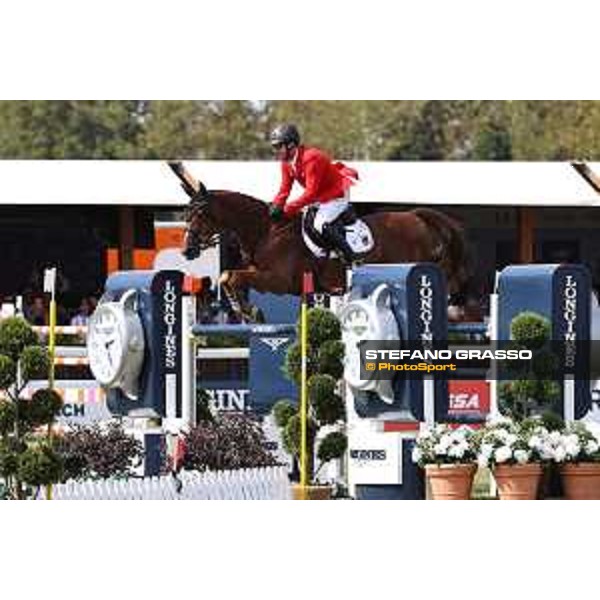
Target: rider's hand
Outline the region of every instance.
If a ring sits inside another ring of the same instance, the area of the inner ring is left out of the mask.
[[[275,222],[279,222],[283,220],[285,215],[283,210],[279,205],[272,204],[269,209],[269,214],[271,221]]]

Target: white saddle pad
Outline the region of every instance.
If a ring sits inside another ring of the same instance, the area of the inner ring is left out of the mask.
[[[346,239],[355,254],[363,254],[372,250],[374,246],[374,241],[372,233],[369,227],[364,221],[357,219],[353,224],[345,227],[346,235]],[[305,244],[315,257],[319,258],[323,258],[327,256],[327,251],[316,245],[303,229],[303,238]],[[337,253],[333,252],[331,257],[337,257]]]

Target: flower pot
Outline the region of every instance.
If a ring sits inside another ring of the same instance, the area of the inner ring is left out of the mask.
[[[574,464],[568,463],[561,466],[561,472],[565,498],[572,500],[596,500],[600,499],[600,463],[584,463]]]
[[[293,500],[331,500],[333,489],[331,485],[308,485],[304,491],[300,484],[294,484],[292,489],[293,493]]]
[[[527,464],[503,464],[495,466],[493,472],[497,485],[500,500],[535,500],[537,497],[537,493],[542,473],[542,466],[538,463],[531,463]]]
[[[431,498],[434,500],[470,500],[471,488],[476,469],[476,465],[472,464],[448,464],[446,465],[425,465],[425,471],[431,492]]]

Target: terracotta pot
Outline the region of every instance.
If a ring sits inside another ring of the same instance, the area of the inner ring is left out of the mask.
[[[542,475],[542,466],[538,463],[531,463],[529,464],[516,464],[496,465],[493,470],[494,477],[496,481],[500,500],[535,500]]]
[[[431,492],[431,498],[434,500],[470,500],[471,488],[476,469],[476,465],[472,464],[449,464],[447,465],[425,465],[425,471]]]
[[[600,500],[600,463],[584,463],[572,464],[568,463],[561,466],[561,472],[565,498],[572,500]]]
[[[333,490],[331,485],[310,485],[306,486],[305,494],[303,494],[303,490],[301,484],[293,484],[293,500],[331,500],[332,492]]]

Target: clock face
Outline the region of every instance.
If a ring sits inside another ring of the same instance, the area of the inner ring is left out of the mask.
[[[109,385],[113,384],[121,372],[125,358],[126,338],[125,322],[118,306],[108,304],[99,306],[90,319],[88,330],[87,347],[91,370],[97,380],[104,385]]]

